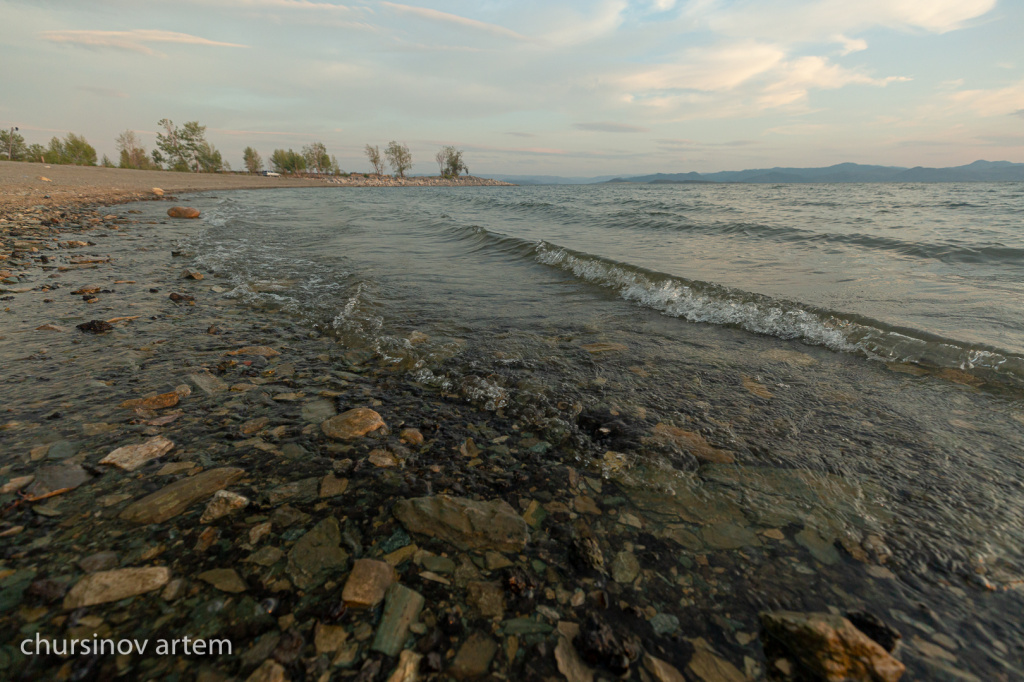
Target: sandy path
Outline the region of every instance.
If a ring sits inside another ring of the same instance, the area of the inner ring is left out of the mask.
[[[0,208],[24,208],[37,205],[60,206],[100,203],[117,203],[151,195],[152,188],[159,187],[169,194],[189,191],[262,188],[328,186],[323,180],[298,178],[281,178],[228,174],[200,174],[56,165],[0,161]]]

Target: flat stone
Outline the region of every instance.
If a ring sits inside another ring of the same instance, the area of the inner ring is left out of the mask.
[[[650,439],[658,443],[674,446],[688,452],[701,461],[719,463],[732,463],[734,459],[731,452],[715,448],[708,443],[701,434],[662,423],[658,423],[654,428]]]
[[[246,682],[287,682],[289,679],[284,667],[274,660],[268,658],[255,670],[246,678]]]
[[[225,467],[205,471],[194,476],[179,480],[131,504],[120,514],[120,518],[142,524],[161,523],[180,514],[194,503],[207,498],[216,492],[232,484],[244,475],[244,469]]]
[[[62,607],[68,610],[116,601],[157,590],[164,586],[170,580],[170,570],[165,567],[147,567],[143,568],[129,568],[91,573],[79,580],[66,595]]]
[[[467,600],[482,616],[490,618],[500,618],[504,617],[505,603],[504,591],[499,584],[477,581],[472,581],[467,584]]]
[[[629,348],[625,344],[608,342],[594,342],[596,343],[584,344],[581,347],[592,355],[613,352],[618,352],[627,350]]]
[[[380,414],[369,408],[355,408],[324,421],[321,425],[324,434],[333,439],[340,440],[348,440],[361,437],[369,433],[387,427]]]
[[[401,442],[408,445],[415,446],[421,445],[424,441],[424,438],[422,434],[419,430],[412,428],[405,428],[400,432],[399,437]]]
[[[207,372],[203,372],[188,375],[188,379],[207,395],[215,395],[228,389],[228,384],[219,378]]]
[[[250,500],[240,494],[224,490],[218,490],[207,504],[206,508],[200,519],[200,523],[206,524],[245,507],[249,505]]]
[[[585,664],[572,644],[569,638],[565,636],[560,636],[554,653],[559,671],[565,676],[567,682],[591,682],[594,678],[594,670]]]
[[[840,556],[838,551],[828,539],[822,536],[813,528],[806,527],[793,536],[797,543],[808,549],[814,558],[823,564],[828,565],[832,565],[840,561]]]
[[[729,662],[704,648],[697,646],[693,656],[687,665],[687,669],[699,682],[747,682],[747,676]],[[670,680],[682,679],[670,675],[666,678],[656,678]],[[663,666],[669,664],[662,662]]]
[[[34,475],[26,475],[24,476],[16,477],[11,479],[7,482],[0,486],[0,494],[8,494],[16,492],[31,483],[35,479]]]
[[[230,356],[247,355],[253,355],[265,357],[272,357],[280,355],[278,351],[266,346],[245,346],[245,347],[232,351],[225,352],[224,355]]]
[[[197,578],[211,585],[215,588],[222,591],[232,593],[240,593],[247,590],[247,586],[245,582],[234,569],[219,568],[206,571],[198,575]]]
[[[120,404],[121,408],[131,409],[154,410],[167,408],[178,404],[180,397],[178,393],[174,391],[145,398],[128,400]]]
[[[31,497],[40,497],[52,493],[74,489],[88,481],[91,477],[81,466],[64,464],[39,468],[35,473],[33,482],[25,490],[25,494]]]
[[[419,668],[423,655],[408,649],[404,649],[400,654],[398,663],[389,676],[386,682],[416,682],[420,679],[419,674]]]
[[[754,530],[731,523],[717,523],[701,528],[701,536],[705,544],[712,549],[720,549],[724,550],[737,549],[747,546],[757,546],[761,544]]]
[[[408,636],[410,625],[417,620],[424,604],[424,599],[422,595],[400,584],[395,583],[390,586],[385,595],[385,608],[370,649],[383,653],[388,656],[395,656],[403,649],[405,641]]]
[[[333,474],[329,474],[320,480],[320,489],[319,496],[322,498],[328,498],[343,494],[347,490],[349,483],[348,479],[344,478],[338,478]]]
[[[328,572],[342,567],[348,562],[349,556],[340,546],[341,534],[338,522],[334,517],[328,517],[320,522],[298,540],[288,553],[287,572],[297,587],[304,590],[320,585],[325,579]]]
[[[631,583],[636,579],[640,572],[640,567],[635,555],[630,552],[624,550],[617,553],[611,565],[611,571],[613,579],[620,584],[627,584]]]
[[[265,546],[252,554],[243,561],[249,563],[254,563],[260,566],[267,567],[274,565],[284,556],[284,552],[279,548],[272,546]]]
[[[263,429],[269,424],[270,420],[269,418],[264,416],[246,421],[239,426],[239,431],[241,435],[251,435]]]
[[[119,562],[117,554],[112,551],[105,551],[96,553],[84,558],[77,563],[84,572],[91,573],[110,570],[116,568]]]
[[[301,413],[302,419],[311,423],[320,423],[336,415],[337,413],[333,400],[314,400],[303,405]]]
[[[349,634],[347,630],[344,626],[333,626],[318,622],[315,628],[314,640],[317,654],[332,653],[337,651],[344,645],[348,638]]]
[[[47,451],[47,459],[62,460],[67,459],[78,453],[79,445],[72,441],[62,440],[52,444]]]
[[[458,679],[472,679],[483,675],[487,672],[494,657],[498,650],[498,644],[491,637],[479,632],[474,632],[466,640],[459,649],[452,664],[448,670],[448,674]]]
[[[382,449],[374,449],[368,454],[368,459],[375,467],[382,468],[390,468],[398,466],[399,462],[393,453]]]
[[[342,599],[348,607],[358,609],[366,609],[374,607],[383,600],[387,589],[395,580],[395,572],[393,567],[387,563],[370,559],[359,559],[354,562],[353,568],[347,580],[342,593]]]
[[[442,539],[463,550],[476,549],[503,551],[521,551],[529,539],[529,527],[504,500],[478,501],[441,495],[436,496],[400,500],[394,504],[394,514],[408,531]]]
[[[149,462],[162,456],[168,452],[174,447],[174,443],[170,440],[161,436],[157,436],[140,444],[123,446],[112,451],[98,463],[112,465],[127,471],[133,471]]]
[[[893,657],[881,646],[859,630],[845,618],[828,613],[807,613],[778,611],[760,614],[765,633],[788,652],[789,656],[797,661],[816,679],[833,682],[852,679],[879,682],[896,682],[905,671],[904,665]]]

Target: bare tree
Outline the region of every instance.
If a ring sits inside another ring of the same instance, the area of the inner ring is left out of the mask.
[[[442,176],[448,178],[457,178],[463,172],[468,173],[468,168],[462,158],[462,151],[453,146],[444,146],[437,154],[435,158],[439,165],[440,171]]]
[[[447,163],[447,147],[443,147],[435,154],[435,161],[437,162],[439,169],[439,175],[443,177],[445,175],[445,171]]]
[[[378,146],[372,146],[367,144],[364,151],[374,169],[374,173],[381,176],[384,172],[384,163]]]
[[[385,155],[394,175],[405,178],[405,171],[412,169],[412,157],[407,145],[399,143],[393,140],[388,145],[385,151]]]
[[[116,138],[116,146],[120,154],[120,161],[119,165],[121,168],[144,169],[150,169],[152,165],[145,149],[134,130],[126,130]]]

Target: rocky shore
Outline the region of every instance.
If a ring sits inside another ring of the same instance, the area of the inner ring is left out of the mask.
[[[764,557],[783,550],[826,564],[856,559],[883,583],[891,579],[881,538],[833,545],[793,528],[754,531],[740,524],[731,508],[624,489],[614,478],[623,455],[611,450],[595,461],[579,458],[565,440],[539,430],[513,408],[490,410],[466,394],[446,393],[415,383],[366,350],[347,348],[280,315],[261,314],[224,297],[216,279],[194,269],[173,244],[197,223],[161,216],[173,203],[163,200],[132,210],[52,205],[0,213],[0,354],[4,368],[0,442],[0,678],[23,680],[412,680],[419,679],[728,681],[759,679],[897,680],[904,673],[899,632],[871,612],[835,609],[826,593],[772,595],[769,583],[810,581],[802,564],[794,561],[792,576],[764,574]],[[664,446],[681,447],[709,469],[727,466],[733,458],[697,434],[666,426],[653,434]],[[931,640],[913,638],[949,679],[978,679],[955,666],[955,641],[933,629]],[[146,653],[62,655],[61,642],[150,641]],[[576,436],[619,433],[622,423],[614,410],[589,414]],[[686,524],[702,513],[708,522],[699,532]],[[156,652],[160,642],[180,642],[173,651]]]

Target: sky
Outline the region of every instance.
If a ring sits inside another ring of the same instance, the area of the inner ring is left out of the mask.
[[[588,176],[828,165],[847,161],[900,166],[954,166],[980,159],[1024,162],[1024,2],[1013,0],[408,0],[398,2],[359,0],[0,0],[0,127],[18,126],[29,144],[74,131],[116,161],[115,137],[126,129],[135,130],[152,150],[159,119],[207,125],[207,137],[236,169],[242,167],[242,149],[251,145],[267,160],[275,148],[294,149],[321,140],[345,171],[369,171],[363,148],[396,140],[410,146],[416,174],[436,173],[435,153],[442,145],[456,145],[474,175],[513,174]]]

